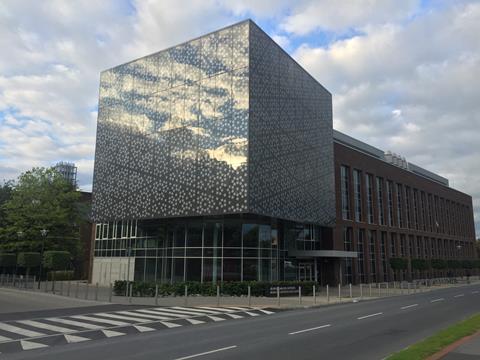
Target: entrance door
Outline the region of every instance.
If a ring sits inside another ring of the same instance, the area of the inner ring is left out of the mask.
[[[298,277],[299,281],[312,281],[312,277],[313,273],[312,269],[313,267],[311,263],[299,263],[298,266]]]

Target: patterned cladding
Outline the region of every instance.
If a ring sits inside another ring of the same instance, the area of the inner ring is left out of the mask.
[[[247,203],[248,92],[248,34],[249,22],[244,22],[192,41],[105,71],[101,76],[99,108],[94,176],[93,218],[97,221],[131,218],[151,218],[245,212]]]
[[[103,72],[101,76],[93,193],[93,217],[96,222],[123,219],[138,219],[237,213],[252,213],[327,225],[334,219],[333,156],[331,95],[286,54],[266,35],[249,20],[180,45]]]
[[[250,31],[250,106],[249,129],[249,158],[248,162],[249,184],[248,190],[249,208],[252,213],[260,214],[303,222],[309,222],[332,226],[335,218],[332,117],[331,94],[307,73],[260,29],[252,24]]]

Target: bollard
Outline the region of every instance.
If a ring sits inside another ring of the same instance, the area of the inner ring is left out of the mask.
[[[299,286],[298,291],[299,303],[301,306],[302,302],[302,299],[301,286]]]
[[[85,300],[89,299],[88,298],[89,292],[89,284],[87,281],[86,285],[85,294]]]
[[[341,283],[339,283],[338,286],[338,297],[341,301]]]
[[[158,306],[158,288],[159,288],[158,284],[156,284],[155,293],[155,305]]]
[[[113,290],[113,285],[114,284],[110,283],[109,288],[109,297],[108,301],[111,303],[112,302]],[[157,287],[156,294],[157,296],[158,290],[158,284]]]
[[[77,280],[76,285],[75,294],[75,298],[78,298],[79,288],[79,283]]]
[[[316,287],[317,286],[313,285],[313,303],[316,304]]]
[[[220,306],[220,288],[218,284],[217,287],[217,307]]]
[[[280,307],[280,289],[278,285],[277,288],[277,306]]]
[[[94,296],[95,301],[98,301],[98,296],[99,286],[98,281],[95,286],[95,298]]]
[[[329,298],[330,300],[329,293],[329,286],[327,283],[326,287],[327,301],[328,304],[329,302]]]
[[[185,285],[184,290],[184,305],[187,306],[188,306],[188,287],[189,286]]]
[[[68,280],[67,287],[67,297],[70,297],[71,284],[71,280]]]
[[[360,283],[360,299],[363,299],[363,285],[364,284]]]
[[[373,284],[369,283],[369,297],[372,297],[372,285]]]
[[[352,285],[350,282],[349,287],[349,291],[350,299],[354,298],[353,297],[352,294],[353,296],[352,291]]]
[[[251,287],[249,284],[247,288],[248,294],[248,306],[251,307]]]
[[[410,283],[407,283],[407,294],[410,294]]]

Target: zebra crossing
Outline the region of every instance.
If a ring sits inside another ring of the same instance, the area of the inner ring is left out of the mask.
[[[236,307],[232,306],[218,307],[201,306],[193,307],[174,306],[165,307],[140,308],[108,312],[101,312],[77,315],[0,322],[0,354],[44,348],[52,346],[82,342],[174,328],[191,325],[199,325],[207,323],[261,316],[274,314],[273,310],[249,307]]]

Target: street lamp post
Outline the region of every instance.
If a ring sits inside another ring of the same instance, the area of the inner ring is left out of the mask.
[[[43,265],[43,256],[45,244],[45,240],[49,230],[43,229],[39,231],[42,237],[41,259],[40,264],[39,274],[38,289],[40,289],[40,284],[42,275]]]

